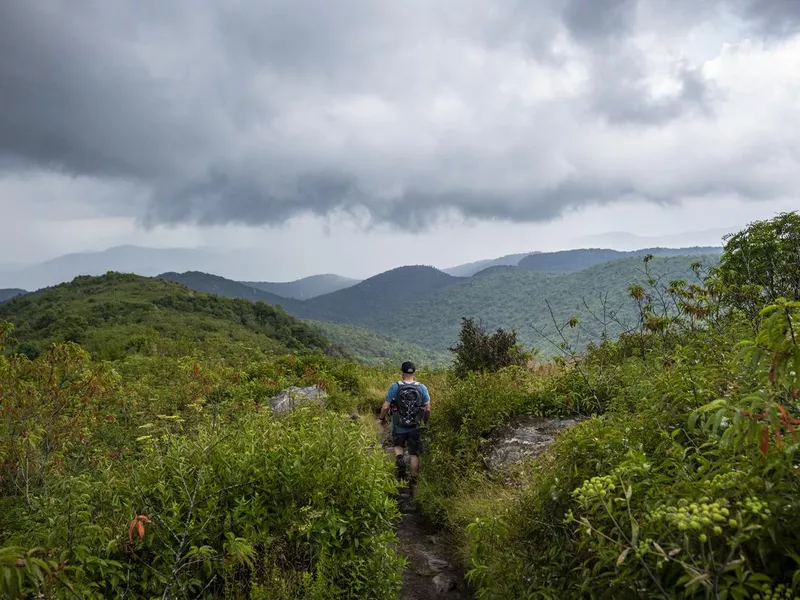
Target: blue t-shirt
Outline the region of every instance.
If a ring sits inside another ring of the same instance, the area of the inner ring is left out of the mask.
[[[390,387],[386,396],[385,401],[391,404],[395,401],[397,393],[399,389],[399,383],[395,382]],[[411,382],[407,382],[419,386],[424,402],[430,402],[430,395],[425,385],[416,381]],[[403,427],[399,425],[394,425],[394,431],[398,433],[406,433],[418,429],[415,427]]]

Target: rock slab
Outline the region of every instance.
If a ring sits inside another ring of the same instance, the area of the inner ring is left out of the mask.
[[[295,386],[290,387],[270,399],[269,404],[274,414],[284,414],[292,411],[301,406],[311,404],[318,404],[323,405],[327,399],[327,393],[319,387],[315,385],[303,388]]]
[[[578,423],[575,419],[544,418],[538,417],[526,417],[500,428],[494,432],[488,441],[489,449],[484,457],[485,462],[490,471],[496,472],[502,470],[509,465],[524,459],[529,459],[537,456],[544,452],[553,442],[559,432]]]

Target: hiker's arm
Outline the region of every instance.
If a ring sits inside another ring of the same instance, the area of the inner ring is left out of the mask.
[[[396,384],[393,384],[389,389],[382,405],[380,413],[380,421],[385,423],[386,417],[390,409],[392,400],[394,399]]]
[[[430,417],[431,405],[431,400],[430,395],[426,387],[423,385],[422,389],[423,393],[423,398],[425,401],[424,407],[425,411],[423,417],[423,421],[427,424]]]

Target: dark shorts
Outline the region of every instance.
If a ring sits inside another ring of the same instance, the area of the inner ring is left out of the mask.
[[[407,448],[410,455],[415,456],[419,456],[423,450],[420,428],[409,432],[403,433],[394,432],[392,435],[392,445]]]

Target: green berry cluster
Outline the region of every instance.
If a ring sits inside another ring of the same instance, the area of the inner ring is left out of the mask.
[[[597,476],[585,481],[580,487],[575,489],[572,493],[573,496],[577,497],[579,501],[584,502],[592,498],[604,498],[614,491],[617,487],[613,480],[612,476]]]
[[[790,588],[789,590],[784,584],[780,584],[773,589],[769,584],[764,584],[762,587],[762,594],[757,593],[753,595],[754,600],[800,600],[800,596],[795,596]]]
[[[698,539],[702,542],[708,541],[708,534],[720,536],[723,532],[722,526],[726,524],[735,528],[737,524],[736,519],[730,518],[730,510],[719,501],[712,501],[708,498],[703,498],[701,502],[686,503],[682,506],[678,507],[673,506],[661,507],[651,513],[651,519],[663,519],[674,525],[681,531],[692,531],[698,533]]]
[[[713,479],[704,481],[705,485],[719,489],[732,489],[740,487],[745,474],[740,471],[729,471],[729,472],[716,475]]]
[[[652,546],[653,542],[652,538],[648,538],[639,541],[636,548],[635,553],[636,558],[640,558],[646,555]]]
[[[742,501],[740,505],[744,511],[755,516],[759,516],[762,518],[767,518],[771,513],[766,502],[764,502],[753,496],[749,496]]]

